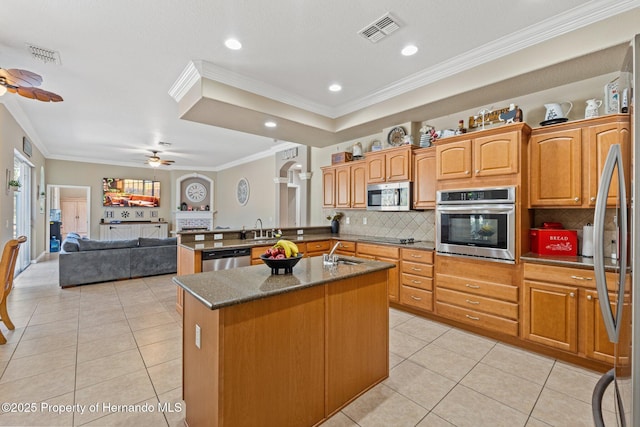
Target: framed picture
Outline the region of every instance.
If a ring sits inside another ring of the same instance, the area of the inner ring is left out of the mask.
[[[237,200],[240,205],[246,205],[248,201],[249,197],[249,183],[246,178],[242,178],[238,181],[236,192]]]
[[[31,157],[32,155],[32,145],[30,141],[25,137],[23,137],[23,152],[26,156]]]

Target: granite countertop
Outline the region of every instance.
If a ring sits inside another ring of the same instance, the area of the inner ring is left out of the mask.
[[[520,261],[524,262],[544,264],[578,268],[593,270],[594,266],[594,257],[570,256],[559,256],[541,255],[530,252],[520,257]],[[619,268],[619,262],[615,259],[609,258],[605,258],[605,271],[617,271]],[[630,270],[629,265],[626,270]]]
[[[239,239],[205,240],[207,241],[187,242],[181,243],[181,246],[193,250],[229,249],[262,246],[269,246],[274,244],[280,239],[287,239],[295,243],[302,242],[309,242],[332,239],[386,245],[407,248],[413,248],[423,250],[434,250],[435,246],[433,241],[421,241],[410,244],[404,244],[380,241],[385,238],[370,236],[343,234],[320,233],[318,234],[313,234],[294,236],[283,236],[279,238],[261,239],[249,239],[243,240]]]
[[[302,258],[293,268],[293,274],[286,274],[272,275],[269,267],[264,264],[173,277],[173,281],[208,307],[213,310],[232,305],[238,304],[328,283],[377,271],[393,268],[394,264],[358,258],[341,256],[340,259],[351,260],[357,264],[340,264],[332,266],[323,266],[323,257]]]

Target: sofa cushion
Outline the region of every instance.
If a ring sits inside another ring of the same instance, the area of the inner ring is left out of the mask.
[[[141,247],[164,246],[169,245],[177,245],[177,237],[163,238],[146,238],[140,237],[138,240],[138,246]]]
[[[72,236],[72,233],[68,233],[66,237],[62,243],[61,247],[64,252],[78,252],[79,250],[79,246],[78,241],[80,237],[76,235],[78,237]]]
[[[110,249],[128,248],[137,247],[138,239],[126,240],[119,240],[105,241],[86,239],[78,239],[78,246],[80,251],[88,251]]]

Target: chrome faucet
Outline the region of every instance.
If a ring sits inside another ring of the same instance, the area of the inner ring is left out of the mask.
[[[258,222],[260,223],[259,234],[259,236],[256,230],[253,231],[254,235],[254,239],[262,238],[266,237],[263,234],[263,224],[261,219],[259,218],[258,218],[254,227],[254,228],[258,228]]]
[[[334,255],[334,251],[335,252],[337,248],[342,246],[342,242],[338,241],[331,250],[329,254],[324,254],[323,257],[323,264],[326,265],[334,265],[338,262],[337,256]]]

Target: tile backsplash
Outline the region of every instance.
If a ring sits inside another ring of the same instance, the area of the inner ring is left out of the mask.
[[[384,212],[360,210],[342,210],[344,215],[340,222],[340,232],[348,234],[382,237],[405,238],[412,237],[417,240],[428,241],[435,241],[435,210],[400,212]],[[533,213],[533,227],[542,227],[544,222],[560,222],[565,229],[576,229],[579,240],[579,250],[582,246],[582,240],[583,226],[593,222],[594,209],[536,209]],[[604,253],[607,257],[611,255],[613,247],[611,242],[615,241],[616,235],[614,223],[615,209],[607,209],[605,221],[605,242]],[[336,210],[324,210],[324,216],[332,215]]]

